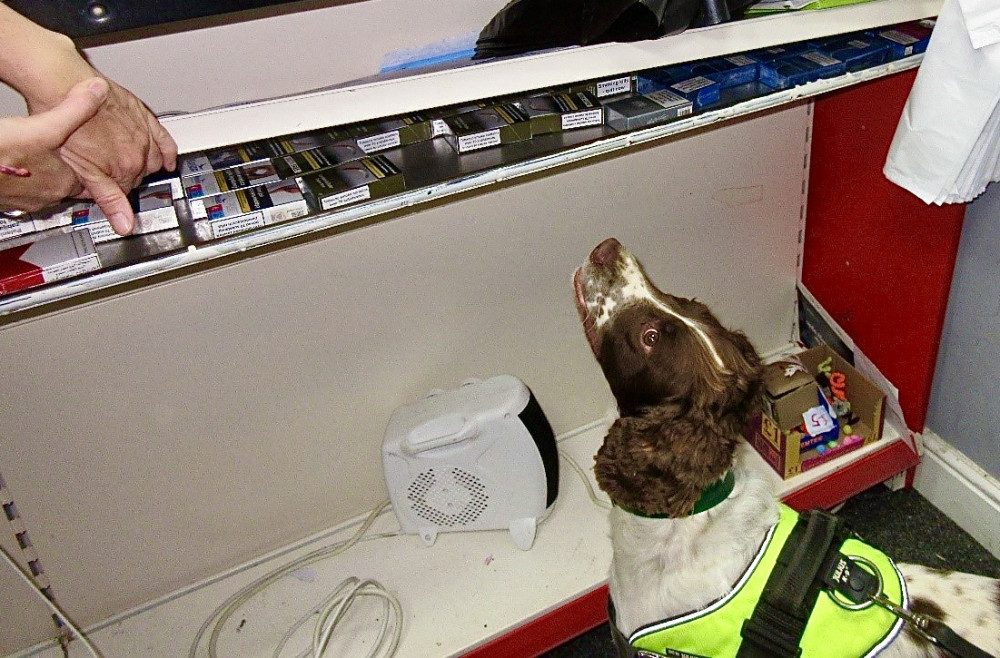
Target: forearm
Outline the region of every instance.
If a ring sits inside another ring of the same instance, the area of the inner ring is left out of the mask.
[[[77,82],[98,74],[77,51],[71,39],[63,35],[46,29],[25,18],[0,2],[0,79],[24,96],[30,110],[47,109],[58,103]]]

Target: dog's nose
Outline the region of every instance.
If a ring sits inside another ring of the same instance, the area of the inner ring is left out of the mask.
[[[602,242],[591,252],[590,259],[593,264],[600,266],[606,266],[614,262],[617,258],[622,245],[614,238],[608,238]]]

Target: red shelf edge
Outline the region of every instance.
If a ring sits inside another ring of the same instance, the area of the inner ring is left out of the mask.
[[[921,459],[905,441],[893,441],[885,447],[843,467],[818,481],[810,484],[783,497],[783,502],[799,511],[816,507],[830,508],[845,501],[852,496],[918,465]]]
[[[516,658],[536,656],[555,648],[576,637],[608,621],[607,609],[608,595],[607,585],[602,585],[597,588],[535,619],[464,654],[464,658]]]

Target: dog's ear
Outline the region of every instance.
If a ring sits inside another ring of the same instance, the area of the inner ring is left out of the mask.
[[[601,489],[619,506],[647,514],[685,515],[690,512],[703,489],[717,479],[730,466],[736,439],[732,432],[680,407],[663,406],[641,416],[630,416],[617,419],[609,429],[602,446],[595,457],[595,476]]]
[[[736,431],[742,430],[762,408],[761,394],[763,385],[761,360],[754,346],[742,332],[730,330],[723,359],[732,373],[723,395],[719,396],[717,409],[712,410],[718,414],[720,419],[729,419]]]

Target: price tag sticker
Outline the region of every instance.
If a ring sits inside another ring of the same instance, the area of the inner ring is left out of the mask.
[[[810,436],[817,436],[831,430],[835,427],[833,419],[824,406],[819,405],[810,409],[803,413],[803,418],[806,430]]]

